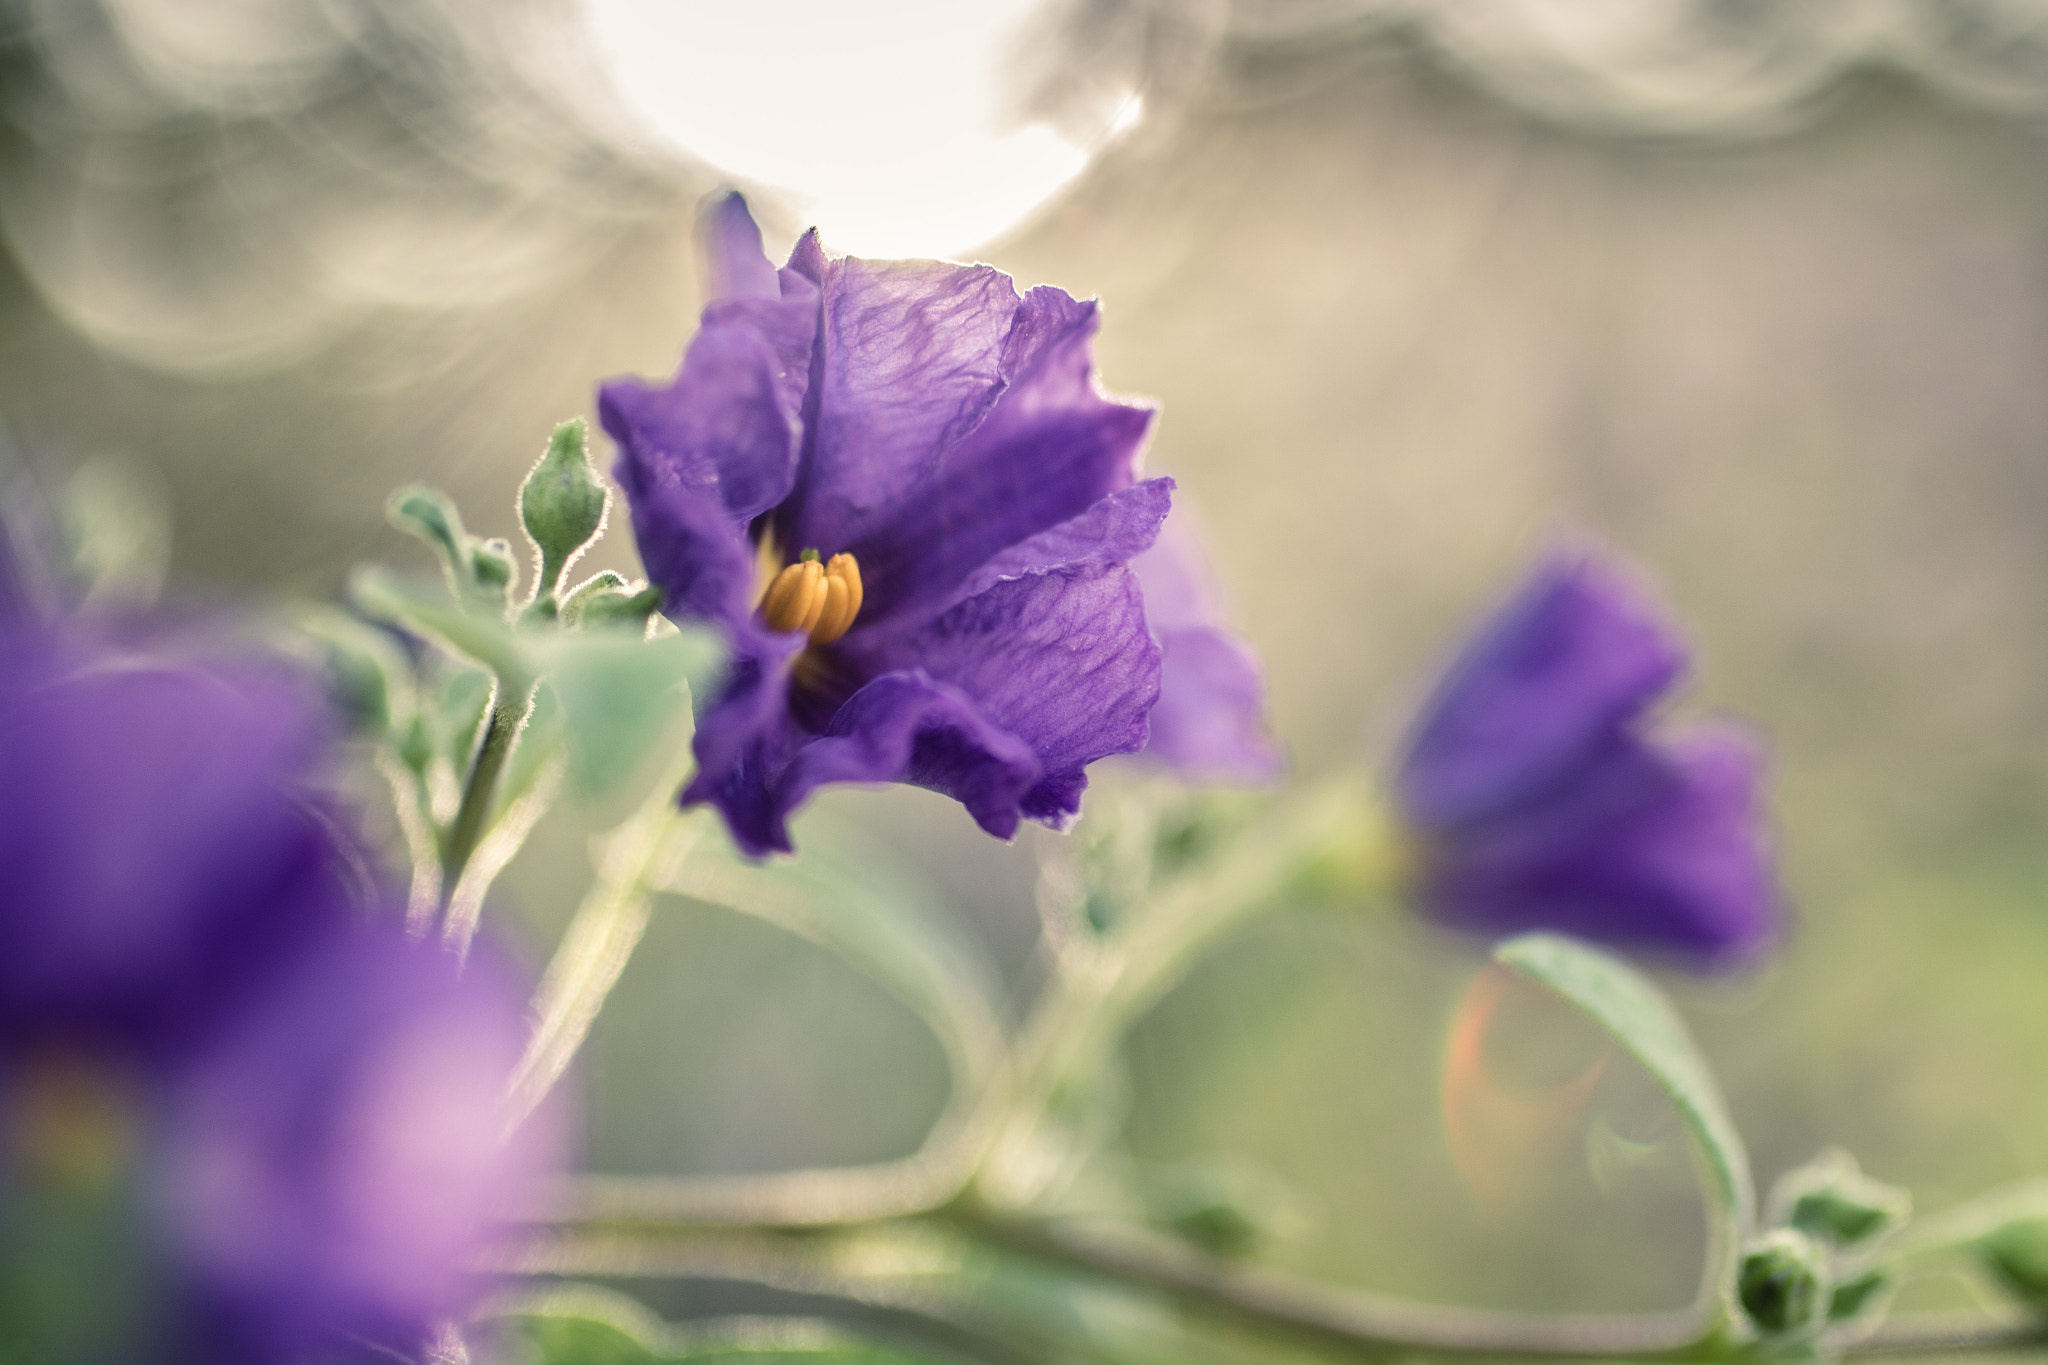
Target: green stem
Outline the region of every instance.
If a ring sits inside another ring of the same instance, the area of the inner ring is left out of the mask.
[[[665,768],[641,806],[600,841],[596,879],[577,908],[545,972],[534,999],[535,1031],[509,1085],[509,1121],[515,1126],[530,1114],[565,1072],[647,926],[651,887],[669,877],[694,846],[703,822],[678,810],[673,797],[691,760],[686,742],[681,749],[680,767]]]
[[[498,680],[481,739],[455,815],[442,842],[441,863],[440,907],[435,930],[437,935],[444,929],[457,885],[486,830],[495,800],[497,787],[533,703],[534,685],[529,681],[502,676]]]
[[[1217,944],[1277,903],[1313,869],[1374,843],[1384,834],[1374,811],[1355,788],[1339,784],[1308,791],[1279,805],[1199,867],[1175,879],[1136,913],[1128,929],[1096,945],[1082,945],[1066,959],[1027,1019],[1015,1049],[1014,1085],[988,1098],[1001,1111],[978,1183],[982,1195],[998,1207],[1021,1205],[1037,1194],[1033,1181],[1017,1173],[1031,1166],[1035,1135],[1064,1090],[1102,1065],[1129,1027]],[[1389,858],[1369,854],[1360,889],[1382,893],[1393,872]]]
[[[1642,1360],[1702,1359],[1708,1346],[1697,1310],[1635,1316],[1567,1316],[1487,1311],[1408,1302],[1306,1281],[1285,1274],[1206,1256],[1145,1232],[1027,1221],[960,1208],[947,1211],[955,1228],[989,1245],[1082,1272],[1155,1290],[1196,1311],[1227,1316],[1252,1326],[1340,1346],[1347,1352],[1382,1359],[1415,1355],[1493,1357],[1506,1355],[1559,1357],[1622,1356]]]

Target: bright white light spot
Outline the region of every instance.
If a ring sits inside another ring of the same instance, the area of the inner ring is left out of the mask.
[[[1000,64],[1036,0],[905,0],[885,6],[824,0],[584,0],[600,52],[624,95],[662,136],[741,181],[774,186],[838,251],[878,257],[962,255],[1014,224],[1082,170],[1091,153],[1042,126],[997,133]],[[1134,96],[1119,112],[1115,132],[1136,123],[1142,105]]]

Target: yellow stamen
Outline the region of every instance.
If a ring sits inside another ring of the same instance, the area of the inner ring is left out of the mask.
[[[786,566],[770,586],[761,603],[762,618],[770,628],[779,631],[808,630],[823,607],[824,567],[815,561],[805,561]]]
[[[787,565],[772,580],[762,598],[759,609],[764,623],[776,631],[805,631],[813,645],[827,645],[841,638],[857,618],[864,596],[858,565],[852,554],[840,553],[822,565],[815,557]]]
[[[857,562],[851,553],[840,553],[832,557],[825,567],[827,595],[824,607],[810,631],[811,644],[827,645],[841,638],[852,625],[857,616],[863,601],[863,587]]]

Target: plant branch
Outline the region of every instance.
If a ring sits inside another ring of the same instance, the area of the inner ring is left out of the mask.
[[[673,797],[691,761],[687,741],[681,741],[678,762],[664,768],[641,807],[598,842],[597,877],[577,908],[545,972],[534,998],[535,1030],[511,1080],[508,1093],[509,1124],[516,1126],[534,1110],[568,1067],[645,930],[650,910],[650,887],[673,875],[673,867],[688,855],[702,833],[701,819],[678,811]]]
[[[496,681],[493,699],[459,805],[441,845],[441,903],[435,933],[445,932],[455,891],[488,826],[497,787],[533,703],[534,685],[529,680],[500,675]]]

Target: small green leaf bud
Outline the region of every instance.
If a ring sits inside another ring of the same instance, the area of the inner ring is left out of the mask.
[[[444,493],[412,484],[395,490],[387,505],[387,516],[393,525],[427,543],[440,557],[449,576],[451,589],[459,597],[471,574],[466,551],[467,538],[456,506]]]
[[[2048,1306],[2048,1215],[2036,1213],[2011,1218],[1977,1241],[1974,1249],[1999,1282],[2016,1297],[2037,1305]]]
[[[1852,1156],[1837,1147],[1824,1152],[1810,1162],[1785,1174],[1774,1186],[1769,1203],[1772,1221],[1801,1231],[1827,1244],[1845,1247],[1863,1243],[1903,1224],[1911,1214],[1911,1198],[1907,1191],[1878,1182],[1863,1174]]]
[[[586,424],[579,417],[556,426],[547,449],[520,487],[520,511],[525,530],[540,554],[535,601],[553,596],[563,574],[588,545],[602,533],[610,497],[588,459]]]
[[[516,578],[517,566],[509,543],[502,538],[473,539],[469,543],[470,572],[474,582],[485,595],[495,601],[502,601],[508,597]]]
[[[1737,1278],[1737,1294],[1744,1311],[1762,1334],[1775,1337],[1800,1335],[1817,1329],[1825,1320],[1832,1295],[1826,1254],[1813,1239],[1795,1229],[1779,1228],[1759,1237],[1744,1254]]]
[[[1211,1162],[1169,1168],[1155,1174],[1145,1199],[1153,1221],[1189,1244],[1213,1255],[1231,1258],[1246,1255],[1293,1230],[1301,1219],[1287,1190],[1266,1171],[1234,1162]]]
[[[647,619],[660,605],[662,596],[660,588],[650,586],[631,593],[619,590],[607,590],[592,594],[581,607],[580,620],[584,626],[629,625],[637,629],[644,628]]]
[[[1835,1286],[1829,1300],[1828,1318],[1831,1323],[1844,1322],[1855,1318],[1876,1306],[1891,1288],[1891,1277],[1882,1269],[1873,1269]]]

